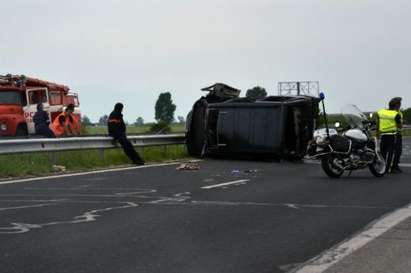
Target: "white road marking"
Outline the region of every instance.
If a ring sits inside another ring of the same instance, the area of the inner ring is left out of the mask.
[[[359,209],[370,210],[379,209],[377,210],[386,209],[394,209],[391,207],[385,207],[352,205],[332,205],[310,204],[301,204],[279,203],[269,203],[247,202],[243,202],[221,201],[198,201],[194,200],[188,203],[183,203],[186,205],[195,205],[218,206],[258,206],[287,208],[296,210],[305,208],[308,209]]]
[[[94,174],[99,174],[124,171],[140,169],[157,167],[170,166],[180,164],[180,162],[174,162],[170,163],[166,163],[149,165],[139,166],[129,167],[119,168],[100,170],[85,172],[66,174],[56,175],[41,177],[30,178],[24,179],[8,180],[0,182],[0,185],[12,184],[19,183],[30,182],[47,180],[54,179],[70,177],[74,177],[87,175]]]
[[[341,243],[304,264],[303,266],[292,272],[294,273],[323,273],[331,267],[341,261],[348,256],[352,254],[357,250],[363,247],[379,237],[400,223],[411,217],[411,203],[405,207],[399,209],[383,217],[371,224],[363,231],[355,235],[350,239]]]
[[[0,208],[0,211],[14,210],[30,208],[36,208],[50,206],[54,204],[36,204],[38,205],[34,205],[22,206],[10,207]]]
[[[244,179],[242,180],[238,180],[224,183],[218,184],[207,186],[202,187],[201,189],[212,189],[216,188],[223,187],[227,186],[232,185],[244,184],[250,181],[249,179]]]
[[[299,209],[299,207],[297,205],[293,204],[284,204],[285,206],[293,209]]]
[[[152,189],[134,188],[116,188],[96,187],[86,187],[81,186],[77,187],[24,187],[24,190],[33,191],[140,191],[143,193],[148,193],[155,192],[157,191]]]

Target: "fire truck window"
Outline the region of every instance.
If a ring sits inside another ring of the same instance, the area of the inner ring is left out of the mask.
[[[29,94],[29,104],[47,103],[47,98],[45,90],[40,90],[38,91],[30,91]]]
[[[79,106],[79,102],[78,97],[74,97],[74,103],[77,108]]]
[[[20,105],[22,103],[21,100],[19,93],[20,92],[10,91],[6,91],[4,92],[0,92],[0,104],[18,104]]]
[[[61,105],[62,103],[62,97],[60,92],[58,91],[49,91],[49,95],[50,105]]]

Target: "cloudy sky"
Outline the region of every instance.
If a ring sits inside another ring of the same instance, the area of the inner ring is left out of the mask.
[[[94,120],[111,110],[113,103],[120,101],[126,103],[125,116],[130,121],[141,115],[147,122],[154,119],[154,103],[160,92],[171,91],[177,107],[177,115],[186,115],[194,101],[201,95],[200,88],[218,82],[224,82],[243,90],[258,85],[265,87],[272,94],[277,94],[277,81],[318,80],[328,97],[327,103],[330,111],[337,112],[344,104],[355,103],[364,110],[373,110],[384,106],[391,96],[402,96],[406,105],[411,106],[411,0],[202,0],[80,0],[65,1],[57,0],[3,0],[0,6],[0,74],[12,73],[29,75],[66,84],[80,94],[83,112]]]

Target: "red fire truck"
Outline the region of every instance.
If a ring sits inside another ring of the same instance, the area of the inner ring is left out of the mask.
[[[20,75],[10,75],[0,76],[0,136],[26,136],[31,134],[35,134],[33,119],[34,114],[37,110],[37,104],[43,103],[44,110],[48,112],[52,121],[61,113],[64,111],[66,106],[70,104],[75,104],[75,113],[80,120],[81,116],[78,94],[70,92],[69,86],[62,85]]]

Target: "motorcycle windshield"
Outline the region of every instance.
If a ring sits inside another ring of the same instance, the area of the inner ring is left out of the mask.
[[[358,128],[363,129],[364,127],[365,122],[367,121],[367,117],[366,116],[357,106],[353,105],[347,105],[342,108],[342,114],[345,119],[349,125],[353,128]]]

